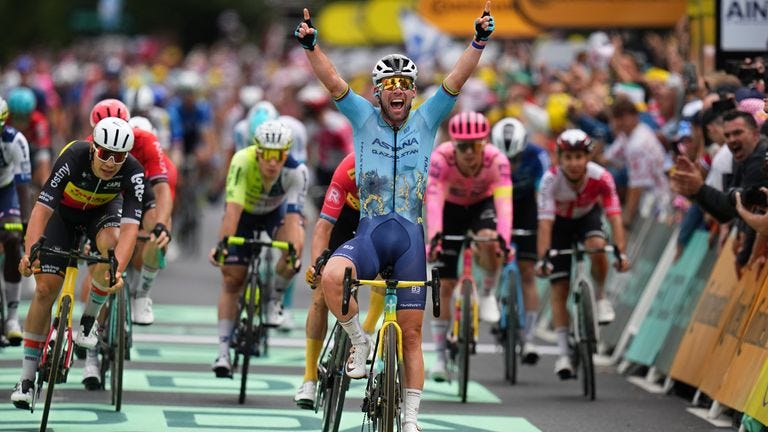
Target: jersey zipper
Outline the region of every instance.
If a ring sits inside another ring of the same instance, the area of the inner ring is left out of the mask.
[[[91,203],[93,198],[97,192],[99,187],[102,180],[101,179],[97,177],[98,179],[97,185],[86,203],[85,204],[84,203],[83,210],[86,210],[87,206]]]
[[[394,132],[394,142],[393,146],[394,152],[393,177],[393,188],[392,192],[393,196],[393,203],[392,212],[396,213],[396,196],[397,188],[396,184],[397,172],[397,134],[399,130],[399,126],[393,126],[392,128]]]

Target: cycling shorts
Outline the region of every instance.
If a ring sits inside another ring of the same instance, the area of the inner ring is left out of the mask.
[[[286,207],[284,204],[269,213],[258,215],[243,211],[240,217],[235,235],[239,237],[254,238],[254,232],[260,229],[266,232],[270,238],[274,238],[275,234],[284,221]],[[252,248],[240,246],[229,246],[228,250],[228,254],[224,262],[225,265],[236,265],[245,266],[249,265]]]
[[[81,210],[59,205],[54,211],[45,228],[44,233],[47,239],[45,245],[49,247],[57,247],[67,251],[79,247],[76,243],[78,239],[76,228],[81,227],[85,229],[87,237],[91,242],[93,252],[96,252],[96,236],[104,228],[119,228],[121,221],[121,213],[123,205],[123,199],[119,196],[106,204],[89,210]],[[67,259],[59,257],[41,256],[40,261],[40,267],[35,269],[35,273],[57,274],[63,277],[67,266]]]
[[[20,218],[20,205],[15,183],[11,182],[10,184],[0,188],[0,219],[11,218],[11,217]]]
[[[536,231],[538,227],[538,216],[535,193],[531,193],[530,196],[522,197],[513,201],[513,229],[530,230],[534,231],[533,235],[519,236],[513,236],[511,241],[515,244],[516,250],[516,255],[518,260],[524,260],[537,261],[538,257],[537,252],[537,238]]]
[[[374,279],[383,269],[392,268],[392,278],[400,280],[424,281],[426,277],[426,262],[423,227],[410,221],[395,213],[361,219],[356,237],[345,243],[334,252],[332,256],[341,256],[353,261],[359,279]],[[426,286],[397,289],[397,309],[410,309],[423,310],[425,306]]]
[[[552,234],[551,249],[568,249],[572,248],[575,242],[583,243],[587,238],[596,237],[606,238],[601,218],[602,214],[602,208],[596,204],[589,212],[580,218],[573,219],[563,218],[556,215],[552,230]],[[558,280],[570,278],[571,266],[571,255],[555,256],[551,262],[553,266],[553,270],[549,278],[553,282]]]
[[[482,229],[496,230],[497,218],[493,198],[491,197],[470,206],[452,204],[445,201],[443,213],[443,235],[464,235],[469,231],[476,233]],[[440,262],[434,265],[439,269],[441,278],[450,279],[456,279],[459,272],[458,265],[462,242],[443,240]]]

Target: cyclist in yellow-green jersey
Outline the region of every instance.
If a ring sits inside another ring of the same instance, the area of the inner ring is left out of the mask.
[[[287,241],[294,245],[297,256],[301,256],[304,235],[302,211],[307,189],[308,173],[306,166],[288,155],[293,142],[292,130],[278,120],[270,120],[258,127],[253,138],[253,145],[239,151],[233,156],[227,177],[226,194],[226,207],[219,234],[220,241],[229,236],[252,237],[257,227],[264,229],[272,239]],[[217,377],[231,377],[231,366],[229,354],[229,342],[237,312],[237,301],[242,290],[250,257],[248,249],[235,246],[224,246],[222,241],[211,252],[211,263],[221,267],[223,279],[218,308],[219,354],[212,367]],[[275,279],[272,296],[268,304],[266,325],[279,326],[282,320],[282,293],[301,265],[289,266],[286,251],[282,257],[277,261]],[[213,257],[224,255],[222,266]]]

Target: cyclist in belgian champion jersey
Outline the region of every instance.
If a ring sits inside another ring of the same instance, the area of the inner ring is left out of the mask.
[[[500,313],[496,299],[496,289],[502,259],[510,241],[512,222],[512,189],[509,161],[495,146],[486,145],[490,129],[489,122],[483,114],[476,112],[463,112],[455,115],[449,120],[449,133],[452,140],[438,146],[432,154],[426,197],[427,215],[427,239],[437,239],[430,242],[429,261],[437,261],[436,267],[440,269],[442,302],[440,317],[431,321],[433,338],[438,356],[430,371],[432,378],[439,382],[446,380],[446,335],[450,322],[451,296],[456,283],[461,242],[440,240],[441,234],[452,235],[463,235],[470,231],[480,237],[495,239],[499,234],[505,243],[501,245],[496,242],[480,242],[475,245],[475,260],[482,276],[478,283],[480,296],[479,313],[481,320],[494,323],[500,320]]]
[[[297,256],[301,256],[304,234],[302,211],[307,188],[307,168],[293,159],[289,154],[293,139],[291,129],[278,120],[271,120],[259,125],[253,137],[253,145],[236,152],[232,159],[227,177],[226,196],[226,206],[219,233],[220,243],[210,251],[210,260],[213,265],[221,267],[222,285],[218,307],[219,354],[211,367],[218,378],[231,378],[231,364],[229,352],[230,339],[237,313],[237,301],[243,289],[250,257],[246,248],[226,245],[224,239],[232,235],[251,238],[257,228],[265,229],[270,238],[293,243]],[[275,266],[275,282],[267,310],[266,326],[277,327],[283,322],[282,303],[283,293],[298,270],[300,263],[289,264],[285,250]],[[218,259],[223,258],[223,265]]]
[[[0,99],[0,223],[17,222],[26,221],[29,215],[29,196],[28,185],[31,179],[31,167],[28,143],[25,136],[18,130],[6,124],[9,114],[9,105],[2,97]],[[20,344],[23,336],[18,318],[18,309],[21,293],[21,276],[18,270],[18,263],[20,259],[21,234],[17,232],[0,231],[0,239],[4,252],[3,287],[5,293],[4,297],[6,304],[0,304],[0,308],[7,307],[7,312],[5,324],[5,335],[0,335],[6,337],[10,344],[16,346]]]
[[[426,261],[421,213],[431,153],[439,126],[455,104],[459,91],[478,64],[482,51],[494,28],[488,0],[481,18],[475,19],[475,36],[435,94],[411,113],[411,104],[416,94],[417,68],[409,58],[399,54],[388,55],[378,61],[372,71],[374,94],[380,108],[374,107],[369,101],[353,92],[348,84],[338,73],[330,60],[317,45],[317,31],[311,24],[309,11],[304,8],[304,20],[293,33],[303,48],[316,75],[334,99],[338,108],[353,124],[357,181],[361,202],[361,218],[357,236],[337,249],[326,266],[321,283],[328,307],[341,323],[353,344],[346,368],[347,376],[360,379],[366,376],[366,362],[373,343],[361,328],[357,315],[357,303],[352,300],[348,315],[341,314],[342,280],[346,268],[351,267],[355,278],[372,279],[385,267],[393,267],[393,278],[403,280],[424,280],[426,276]],[[398,290],[397,319],[403,331],[405,382],[403,431],[410,432],[418,430],[417,419],[424,379],[421,329],[427,288],[414,287],[409,290]]]
[[[521,363],[535,365],[539,359],[538,347],[534,344],[535,337],[534,333],[538,318],[539,302],[534,267],[538,258],[536,246],[537,212],[536,202],[540,181],[550,165],[550,158],[546,150],[528,141],[525,126],[517,119],[509,117],[496,122],[491,131],[491,139],[493,144],[507,155],[512,173],[513,197],[513,212],[514,228],[512,238],[515,245],[515,253],[522,283],[523,299],[525,310],[525,321],[522,338]],[[529,231],[529,233],[514,235],[516,230]]]
[[[52,307],[62,284],[67,260],[56,257],[41,256],[39,261],[30,262],[30,249],[44,234],[47,238],[46,245],[68,250],[74,246],[76,227],[83,227],[89,239],[102,256],[107,256],[107,249],[114,248],[118,264],[115,285],[109,287],[108,264],[97,264],[91,268],[92,283],[90,297],[83,313],[75,343],[86,349],[94,347],[98,341],[96,318],[109,293],[121,289],[123,285],[122,275],[132,256],[142,215],[142,202],[145,188],[144,170],[139,162],[129,154],[134,142],[133,130],[127,122],[117,118],[106,118],[95,125],[92,141],[72,141],[61,153],[31,213],[25,240],[25,251],[19,263],[19,270],[25,277],[35,273],[36,289],[24,326],[22,374],[10,398],[17,408],[28,409],[34,396],[34,381]]]
[[[555,364],[555,372],[562,380],[575,377],[574,368],[568,349],[569,316],[566,306],[570,285],[571,256],[555,256],[550,260],[544,259],[549,249],[571,249],[575,241],[583,242],[587,249],[597,249],[606,246],[606,235],[602,228],[602,207],[610,224],[614,242],[619,248],[621,259],[614,264],[619,271],[626,271],[629,267],[629,260],[623,252],[626,246],[620,204],[613,178],[606,169],[589,160],[592,149],[592,139],[580,129],[567,129],[556,140],[559,164],[549,169],[542,178],[538,203],[538,228],[537,251],[539,258],[535,269],[539,276],[549,276],[552,292],[551,297],[553,321],[556,333],[559,356]],[[613,321],[615,313],[611,304],[604,294],[604,286],[608,271],[608,261],[605,253],[591,254],[591,272],[596,285],[597,308],[596,313],[599,324],[604,325]]]

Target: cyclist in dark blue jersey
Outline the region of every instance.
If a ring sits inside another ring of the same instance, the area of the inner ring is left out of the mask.
[[[341,314],[341,291],[344,269],[352,266],[354,278],[374,278],[383,268],[393,268],[393,278],[403,280],[424,280],[426,276],[424,236],[421,216],[428,169],[437,129],[453,108],[460,89],[476,68],[483,50],[494,28],[488,0],[481,18],[475,19],[475,37],[445,79],[440,89],[417,109],[411,112],[411,105],[416,93],[417,68],[409,58],[399,54],[388,55],[377,62],[372,73],[374,92],[379,108],[353,92],[345,80],[341,78],[332,63],[316,44],[318,31],[312,26],[309,11],[304,8],[304,19],[294,33],[302,46],[316,75],[333,97],[339,109],[353,124],[355,160],[361,217],[357,235],[337,249],[325,268],[321,284],[329,310],[334,314],[350,337],[353,345],[346,369],[346,374],[353,378],[366,377],[366,360],[371,349],[371,339],[363,332],[357,316],[357,305],[353,300],[348,315]],[[405,413],[403,432],[418,431],[417,418],[424,378],[421,330],[426,293],[425,287],[398,291],[397,319],[403,331],[405,374]]]

